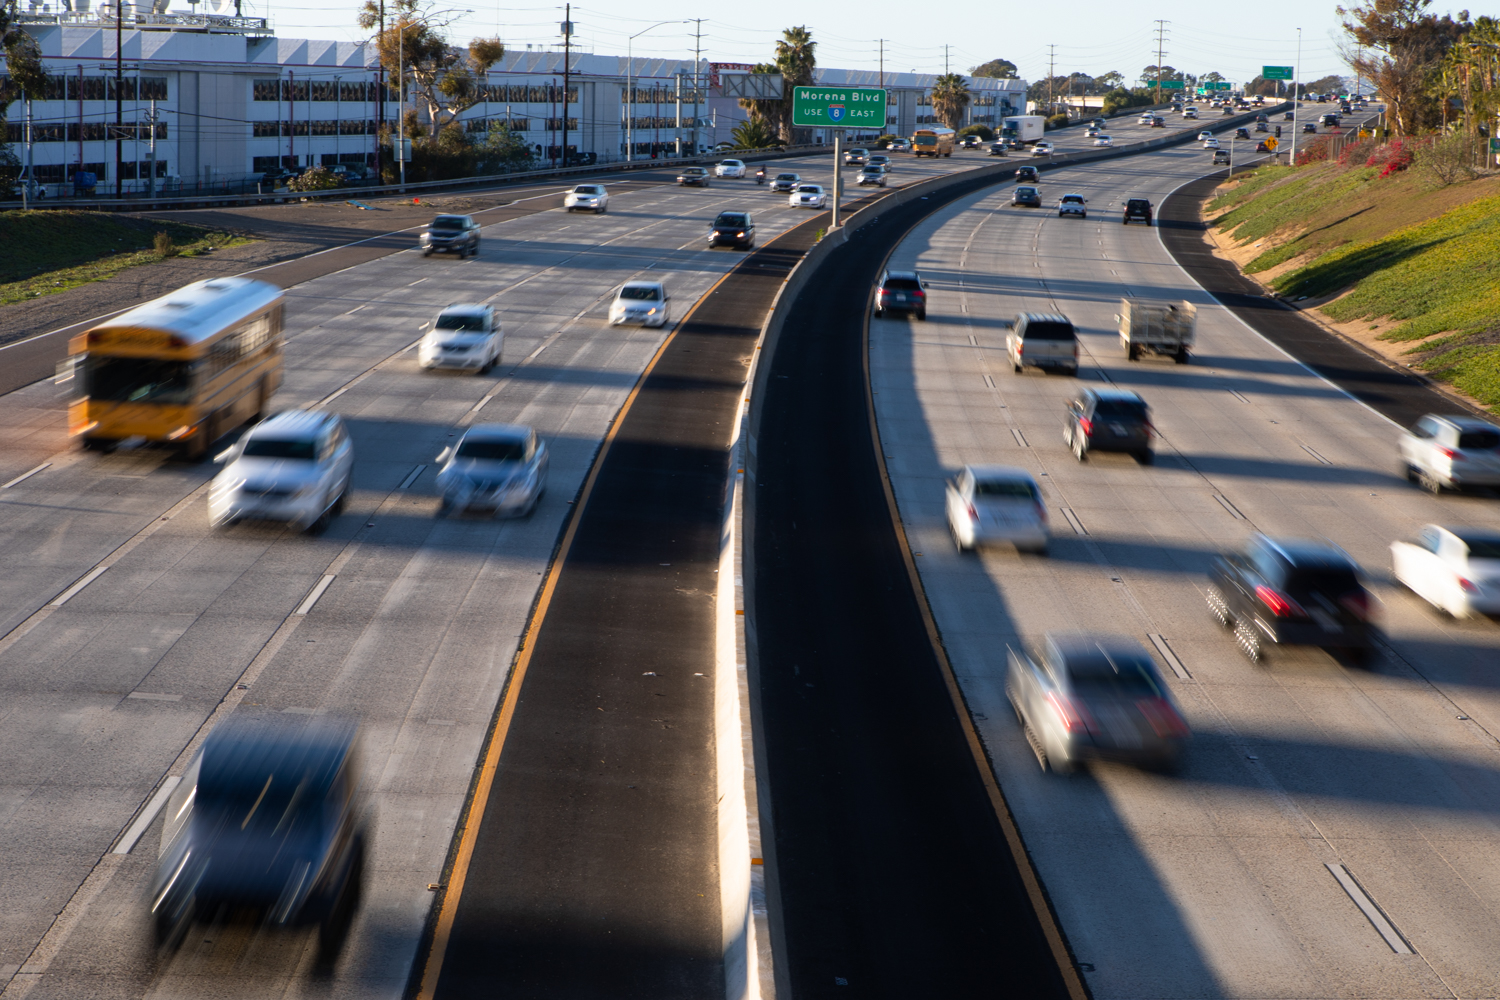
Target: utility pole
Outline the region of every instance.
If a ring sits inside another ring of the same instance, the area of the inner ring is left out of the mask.
[[[375,140],[375,168],[376,184],[382,183],[380,133],[384,131],[385,119],[385,69],[381,49],[385,41],[385,0],[379,0],[379,32],[376,50],[377,62],[377,130]]]
[[[679,157],[683,156],[682,145],[682,111],[683,99],[682,91],[684,72],[680,67],[674,74],[675,80],[675,155]]]
[[[568,108],[570,73],[570,45],[573,26],[570,17],[571,6],[569,2],[565,7],[565,19],[562,25],[562,31],[564,38],[564,62],[561,133],[561,144],[562,166],[567,167]]]
[[[32,128],[31,101],[29,95],[23,91],[22,96],[25,112],[24,136],[26,157],[25,168],[25,180],[22,185],[23,205],[23,210],[29,210],[29,194],[34,181],[32,150]]]
[[[1296,162],[1297,141],[1300,124],[1297,119],[1300,108],[1300,54],[1302,35],[1302,29],[1298,26],[1297,31],[1298,36],[1296,68],[1294,74],[1296,78],[1293,82],[1294,91],[1293,96],[1293,121],[1292,144],[1289,162],[1289,166],[1295,166]]]
[[[1048,114],[1049,118],[1055,107],[1055,53],[1056,45],[1049,45],[1048,103]]]
[[[947,44],[944,45],[945,55],[945,75],[950,74],[950,52],[951,46]]]
[[[693,102],[692,155],[698,155],[700,144],[699,124],[700,125],[702,91],[701,80],[701,25],[705,19],[692,19],[696,25],[695,32],[695,55],[693,79]]]
[[[404,87],[404,37],[406,22],[404,14],[397,26],[399,32],[398,41],[398,136],[400,144],[397,151],[399,174],[400,192],[404,193],[406,165],[407,160],[406,139],[404,132],[404,112],[405,108]]]
[[[883,57],[883,46],[886,39],[877,39],[880,47],[879,52],[879,72],[880,88],[884,90]]]
[[[1158,51],[1156,67],[1156,103],[1161,104],[1161,84],[1163,72],[1164,48],[1164,36],[1166,32],[1166,25],[1171,22],[1164,20],[1155,20],[1158,45]]]
[[[148,126],[150,130],[149,149],[149,169],[148,194],[153,199],[156,194],[156,125],[158,116],[155,99],[150,102],[150,110],[148,118]]]
[[[116,23],[116,55],[115,100],[116,107],[115,152],[116,198],[123,196],[123,77],[122,44],[123,0],[113,0]]]

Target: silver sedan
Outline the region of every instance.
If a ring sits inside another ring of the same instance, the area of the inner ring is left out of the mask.
[[[534,510],[545,492],[549,458],[546,446],[529,426],[480,423],[471,427],[455,445],[444,449],[434,460],[440,466],[437,482],[442,495],[440,514],[460,513],[473,508],[492,511],[495,516],[526,516]]]

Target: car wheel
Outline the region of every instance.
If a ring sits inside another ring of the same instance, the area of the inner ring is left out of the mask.
[[[1049,770],[1049,761],[1045,748],[1030,726],[1023,718],[1021,722],[1024,734],[1040,767],[1044,772]]]
[[[1022,373],[1023,369],[1022,365],[1018,363],[1013,363],[1013,368],[1014,372],[1018,374]]]
[[[1154,461],[1154,452],[1149,450],[1135,452],[1134,457],[1139,464],[1144,465],[1151,465]]]
[[[1234,617],[1216,587],[1210,586],[1205,594],[1206,602],[1211,612],[1222,627],[1229,629],[1234,627]]]
[[[425,257],[430,257],[433,251],[429,250],[424,250],[423,255]]]
[[[1247,658],[1253,662],[1264,662],[1265,654],[1259,636],[1251,623],[1247,620],[1242,619],[1235,622],[1234,627],[1234,636],[1236,644]]]
[[[1071,445],[1073,454],[1078,462],[1083,462],[1087,460],[1088,454],[1088,448],[1084,437],[1075,432],[1072,435]]]
[[[1440,495],[1443,491],[1443,486],[1441,482],[1434,474],[1427,470],[1422,469],[1417,472],[1417,481],[1420,487],[1436,496]]]
[[[1408,463],[1404,463],[1404,473],[1405,479],[1409,482],[1416,482],[1418,477],[1416,468]]]
[[[1085,211],[1084,213],[1080,213],[1080,219],[1085,219],[1087,218],[1086,213]]]
[[[342,515],[346,507],[348,490],[348,482],[346,481],[331,509],[334,516]]]
[[[1188,349],[1184,348],[1175,353],[1175,363],[1180,365],[1189,363],[1189,354]]]
[[[927,319],[925,309],[923,310],[917,310],[915,314],[918,321],[923,321],[924,323]]]
[[[1128,361],[1136,361],[1139,357],[1139,345],[1132,343],[1127,345],[1126,353]]]

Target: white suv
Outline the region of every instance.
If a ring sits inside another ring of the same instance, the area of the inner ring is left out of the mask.
[[[504,334],[500,323],[496,320],[493,307],[479,304],[453,304],[444,308],[432,323],[428,324],[418,347],[418,363],[423,369],[448,368],[473,371],[477,374],[484,373],[500,360],[503,350]]]
[[[1436,494],[1446,489],[1457,490],[1470,486],[1500,486],[1500,428],[1477,418],[1459,415],[1429,415],[1421,418],[1402,435],[1400,442],[1401,459],[1407,478]]]
[[[325,411],[289,410],[277,414],[250,429],[234,446],[217,456],[215,461],[226,464],[211,483],[208,503],[211,525],[224,528],[243,519],[262,519],[288,522],[302,529],[321,531],[342,511],[351,478],[353,455],[352,443],[340,416]]]

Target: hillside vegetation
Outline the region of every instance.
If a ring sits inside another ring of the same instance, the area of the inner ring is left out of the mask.
[[[1448,185],[1421,168],[1421,151],[1414,160],[1418,169],[1390,168],[1376,149],[1354,147],[1343,163],[1326,160],[1295,168],[1263,167],[1224,187],[1206,209],[1212,223],[1233,245],[1260,250],[1242,266],[1289,300],[1312,299],[1325,317],[1338,324],[1369,323],[1388,353],[1494,408],[1500,405],[1500,176],[1482,173]]]

